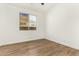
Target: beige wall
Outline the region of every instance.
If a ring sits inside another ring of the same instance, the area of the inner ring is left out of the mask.
[[[39,12],[37,12],[33,10],[29,9],[26,7],[27,8],[19,7],[17,5],[17,7],[10,4],[0,4],[0,45],[3,45],[13,43],[27,41],[38,39],[44,38],[45,36],[45,27],[44,29],[45,25],[44,23],[45,19],[43,18],[45,18],[43,14]],[[35,31],[30,31],[32,30],[26,31],[20,31],[19,28],[19,12],[29,13],[30,14],[38,16],[37,17],[37,30]]]
[[[47,25],[47,38],[50,40],[55,41],[62,44],[69,46],[73,48],[79,49],[79,4],[59,4],[57,5],[56,6],[56,7],[51,9],[48,14],[47,19],[47,23],[46,21]]]

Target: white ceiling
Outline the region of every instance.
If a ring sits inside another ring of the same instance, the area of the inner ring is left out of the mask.
[[[57,4],[53,3],[46,3],[43,5],[40,4],[42,3],[14,3],[16,4],[12,4],[18,6],[25,7],[38,11],[43,12],[47,12]]]

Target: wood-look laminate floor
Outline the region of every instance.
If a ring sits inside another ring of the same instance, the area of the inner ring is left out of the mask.
[[[0,47],[0,56],[74,56],[79,55],[79,51],[68,47],[54,42],[44,39],[42,39],[33,41],[18,43],[9,45],[3,46]]]

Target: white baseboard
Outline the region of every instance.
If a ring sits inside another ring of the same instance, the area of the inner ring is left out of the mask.
[[[71,48],[79,50],[79,48],[75,46],[73,46],[67,43],[59,41],[46,37],[46,39],[51,40],[49,41],[53,41],[60,44],[67,46]]]
[[[44,39],[44,37],[39,37],[35,38],[31,38],[29,39],[28,37],[29,40],[26,39],[18,41],[17,40],[15,41],[10,41],[3,43],[5,42],[1,43],[0,42],[0,46],[8,45],[13,44],[24,42],[32,41],[35,40]]]

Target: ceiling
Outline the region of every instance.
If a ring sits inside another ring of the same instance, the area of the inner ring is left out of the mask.
[[[43,5],[40,4],[42,3],[15,3],[14,5],[18,6],[25,7],[32,9],[36,11],[45,12],[47,12],[57,4],[53,3],[46,3]]]

